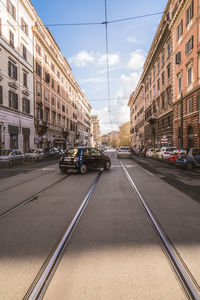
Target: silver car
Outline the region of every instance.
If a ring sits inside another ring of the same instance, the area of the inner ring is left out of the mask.
[[[129,146],[120,146],[118,149],[117,153],[117,157],[120,158],[130,158],[132,156],[131,149]]]
[[[22,152],[20,150],[16,149],[11,149],[13,150],[0,150],[0,165],[9,165],[11,167],[15,164],[19,164],[24,163],[24,156]]]
[[[36,160],[34,161],[42,160],[44,158],[44,154],[43,149],[30,149],[26,152],[28,153],[25,153],[25,159],[30,160]]]

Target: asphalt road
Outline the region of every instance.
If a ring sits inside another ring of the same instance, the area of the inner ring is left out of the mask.
[[[44,299],[167,299],[186,299],[185,294],[153,228],[142,206],[127,179],[115,152],[111,152],[112,168],[108,171],[103,172],[91,197],[66,247],[62,258],[46,292]],[[57,162],[40,162],[42,163],[14,167],[10,169],[1,169],[0,190],[0,214],[9,211],[6,215],[0,216],[0,233],[1,237],[0,250],[0,299],[22,299],[44,263],[51,255],[63,233],[67,228],[97,175],[99,171],[92,171],[83,176],[73,172],[68,176],[60,173]],[[145,200],[151,208],[159,223],[173,244],[180,256],[198,284],[200,284],[200,225],[199,220],[200,208],[198,198],[200,178],[199,172],[191,172],[180,170],[162,163],[142,158],[134,157],[130,159],[123,159],[126,168]],[[17,206],[24,201],[23,205]],[[6,176],[1,175],[3,171]],[[13,211],[8,210],[15,207]]]

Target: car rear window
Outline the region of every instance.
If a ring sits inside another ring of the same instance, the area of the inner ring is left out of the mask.
[[[174,151],[174,148],[166,148],[166,151]]]
[[[188,154],[189,150],[190,149],[182,149],[179,153],[179,155],[184,154]]]
[[[65,154],[66,156],[75,157],[78,152],[78,149],[76,148],[71,148],[73,149],[69,149],[68,152],[67,150]]]
[[[120,150],[129,151],[130,151],[130,148],[128,147],[120,147]]]
[[[0,153],[0,155],[10,155],[12,152],[12,150],[1,150]]]

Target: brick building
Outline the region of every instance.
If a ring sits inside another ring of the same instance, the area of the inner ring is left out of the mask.
[[[169,28],[172,32],[174,45],[174,101],[173,106],[174,116],[174,145],[186,147],[200,147],[200,67],[200,40],[199,29],[200,23],[199,19],[200,15],[199,0],[191,0],[189,1],[183,0],[181,1],[174,1],[174,16]]]

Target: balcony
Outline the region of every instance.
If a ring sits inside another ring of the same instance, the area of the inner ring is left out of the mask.
[[[38,132],[38,133],[42,133],[46,132],[47,128],[48,128],[48,124],[47,121],[41,120],[37,120],[36,123],[36,128]]]
[[[158,116],[157,112],[155,113],[154,113],[147,117],[146,120],[148,122],[151,124],[154,124],[156,121]]]

